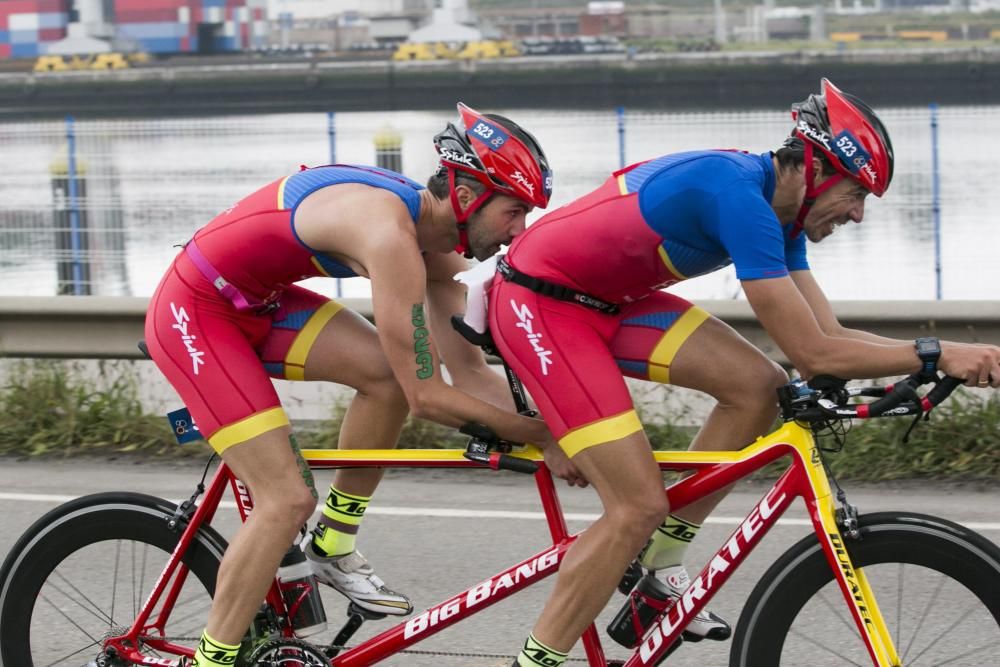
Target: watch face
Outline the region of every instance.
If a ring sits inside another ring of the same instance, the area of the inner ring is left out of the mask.
[[[937,339],[918,339],[916,342],[916,347],[918,355],[940,355],[940,345]]]

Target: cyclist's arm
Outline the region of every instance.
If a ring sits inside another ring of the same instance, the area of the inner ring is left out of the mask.
[[[885,337],[865,331],[844,327],[837,318],[825,294],[810,270],[789,272],[791,277],[809,305],[821,328],[826,334],[837,337],[850,338],[881,344],[897,344],[905,341]]]
[[[743,289],[761,324],[802,375],[807,378],[820,374],[828,374],[846,378],[875,378],[912,373],[921,368],[912,341],[873,342],[857,338],[833,336],[824,331],[805,297],[789,275],[779,278],[742,281]],[[978,381],[989,380],[993,387],[1000,386],[1000,348],[993,346],[969,345],[949,342],[942,344],[942,353],[938,366],[946,374],[963,379],[970,385],[976,385]]]
[[[807,378],[820,374],[827,374],[847,378],[874,378],[916,372],[921,366],[912,342],[876,343],[858,339],[833,335],[825,331],[806,298],[790,275],[784,277],[742,281],[742,286],[750,304],[763,327],[800,373]]]
[[[455,274],[468,268],[467,261],[456,253],[426,253],[424,257],[427,273],[427,301],[431,333],[454,386],[480,399],[509,410],[515,409],[509,387],[503,376],[490,369],[481,350],[467,341],[452,328],[450,321],[450,316],[463,313],[466,307],[466,287],[452,278]]]
[[[373,308],[378,334],[387,358],[415,416],[455,427],[471,422],[483,423],[504,439],[540,444],[550,441],[551,437],[544,422],[503,411],[447,384],[442,379],[437,348],[430,334],[424,305],[426,294],[426,270],[416,240],[413,224],[401,207],[394,207],[392,218],[389,210],[369,211],[367,233],[359,240],[355,255],[365,267],[371,279]]]

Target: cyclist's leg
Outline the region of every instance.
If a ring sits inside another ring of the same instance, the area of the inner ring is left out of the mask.
[[[741,447],[758,435],[765,433],[775,417],[774,387],[785,381],[784,372],[726,325],[699,308],[674,295],[660,292],[623,309],[621,325],[610,347],[623,372],[633,377],[697,389],[708,393],[717,399],[717,403],[691,445],[692,449],[729,449]],[[651,570],[674,595],[681,594],[690,582],[683,562],[688,547],[706,517],[729,490],[724,490],[670,514],[654,533],[641,555],[641,564]],[[731,629],[723,619],[706,610],[699,614],[685,632],[685,639],[694,640],[705,638],[721,640],[730,637]]]
[[[601,499],[604,510],[600,518],[583,532],[561,563],[555,587],[532,633],[536,640],[567,653],[608,602],[627,566],[669,510],[663,491],[662,477],[652,457],[649,443],[644,432],[640,430],[623,438],[591,445],[575,454],[572,459],[580,471],[595,489]]]
[[[712,451],[740,449],[768,431],[777,415],[775,389],[788,381],[784,370],[726,324],[675,295],[658,291],[642,301],[627,307],[622,314],[622,325],[612,343],[612,352],[627,375],[698,390],[710,395],[718,401],[690,445],[691,450]],[[701,524],[726,494],[722,491],[679,510],[676,515],[695,524]]]
[[[179,261],[154,294],[146,323],[146,341],[154,361],[181,396],[204,435],[250,491],[256,506],[249,519],[237,532],[222,561],[206,634],[221,644],[234,645],[243,637],[285,552],[299,529],[315,508],[315,492],[300,471],[298,454],[290,440],[290,427],[271,382],[253,348],[270,330],[270,318],[239,314],[206,283],[203,290],[198,288],[200,277],[190,270],[181,278],[185,268]]]
[[[352,387],[358,391],[350,403],[341,425],[338,449],[390,449],[395,447],[408,410],[406,399],[384,355],[374,326],[358,314],[325,297],[300,287],[292,286],[282,297],[283,317],[275,321],[271,334],[260,348],[261,356],[273,376],[291,380],[324,380]],[[360,496],[371,496],[384,473],[381,468],[338,470],[333,484],[345,493]]]
[[[303,479],[299,466],[301,458],[289,439],[290,427],[282,426],[222,450],[222,458],[249,490],[254,502],[254,509],[230,543],[220,566],[215,597],[205,631],[215,639],[228,644],[238,644],[249,626],[274,577],[281,559],[315,508],[315,496]]]
[[[659,473],[620,370],[608,350],[608,342],[618,325],[617,319],[579,306],[548,299],[511,283],[497,283],[492,287],[491,329],[500,351],[525,383],[556,439],[599,493],[605,512],[572,546],[560,567],[557,583],[532,634],[533,641],[561,653],[567,652],[608,601],[628,563],[669,510]]]
[[[291,287],[282,298],[283,313],[275,318],[274,329],[258,350],[266,366],[274,376],[295,380],[326,380],[350,386],[358,390],[343,418],[338,446],[345,449],[394,447],[408,411],[407,402],[383,353],[374,327],[361,316],[322,296],[300,287]],[[337,470],[307,552],[318,578],[368,610],[397,615],[413,610],[408,598],[386,587],[363,556],[355,548],[355,540],[370,499],[382,476],[382,468]]]

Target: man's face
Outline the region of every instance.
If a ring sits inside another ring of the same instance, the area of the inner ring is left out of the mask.
[[[837,227],[851,221],[860,223],[864,216],[865,197],[870,193],[854,180],[844,178],[818,197],[803,222],[805,234],[810,241],[818,242],[832,234]]]
[[[526,215],[533,207],[518,199],[504,195],[497,195],[472,215],[468,223],[469,246],[474,257],[481,261],[489,258],[500,250],[501,245],[509,245],[513,238],[524,231],[526,223]]]

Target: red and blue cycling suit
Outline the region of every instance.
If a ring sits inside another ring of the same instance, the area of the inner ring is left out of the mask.
[[[388,190],[401,197],[415,223],[419,215],[421,186],[397,173],[373,167],[335,165],[303,170],[269,184],[233,205],[200,230],[172,263],[152,297],[146,320],[145,337],[151,356],[184,401],[203,434],[218,452],[289,422],[269,378],[303,379],[307,355],[323,326],[343,308],[341,304],[292,283],[315,276],[349,277],[356,274],[330,257],[306,245],[295,232],[296,208],[308,195],[321,188],[344,183],[357,183]]]
[[[572,302],[556,300],[497,276],[490,293],[490,327],[498,348],[525,383],[562,448],[572,455],[590,446],[621,438],[642,429],[622,374],[669,384],[671,362],[682,344],[710,315],[683,299],[658,290],[688,278],[704,275],[733,263],[739,280],[782,277],[790,271],[808,269],[804,236],[792,236],[792,225],[782,226],[770,205],[776,182],[771,153],[757,155],[734,151],[699,151],[668,155],[621,169],[596,190],[544,216],[514,240],[506,259],[516,271],[620,306],[612,315]]]

